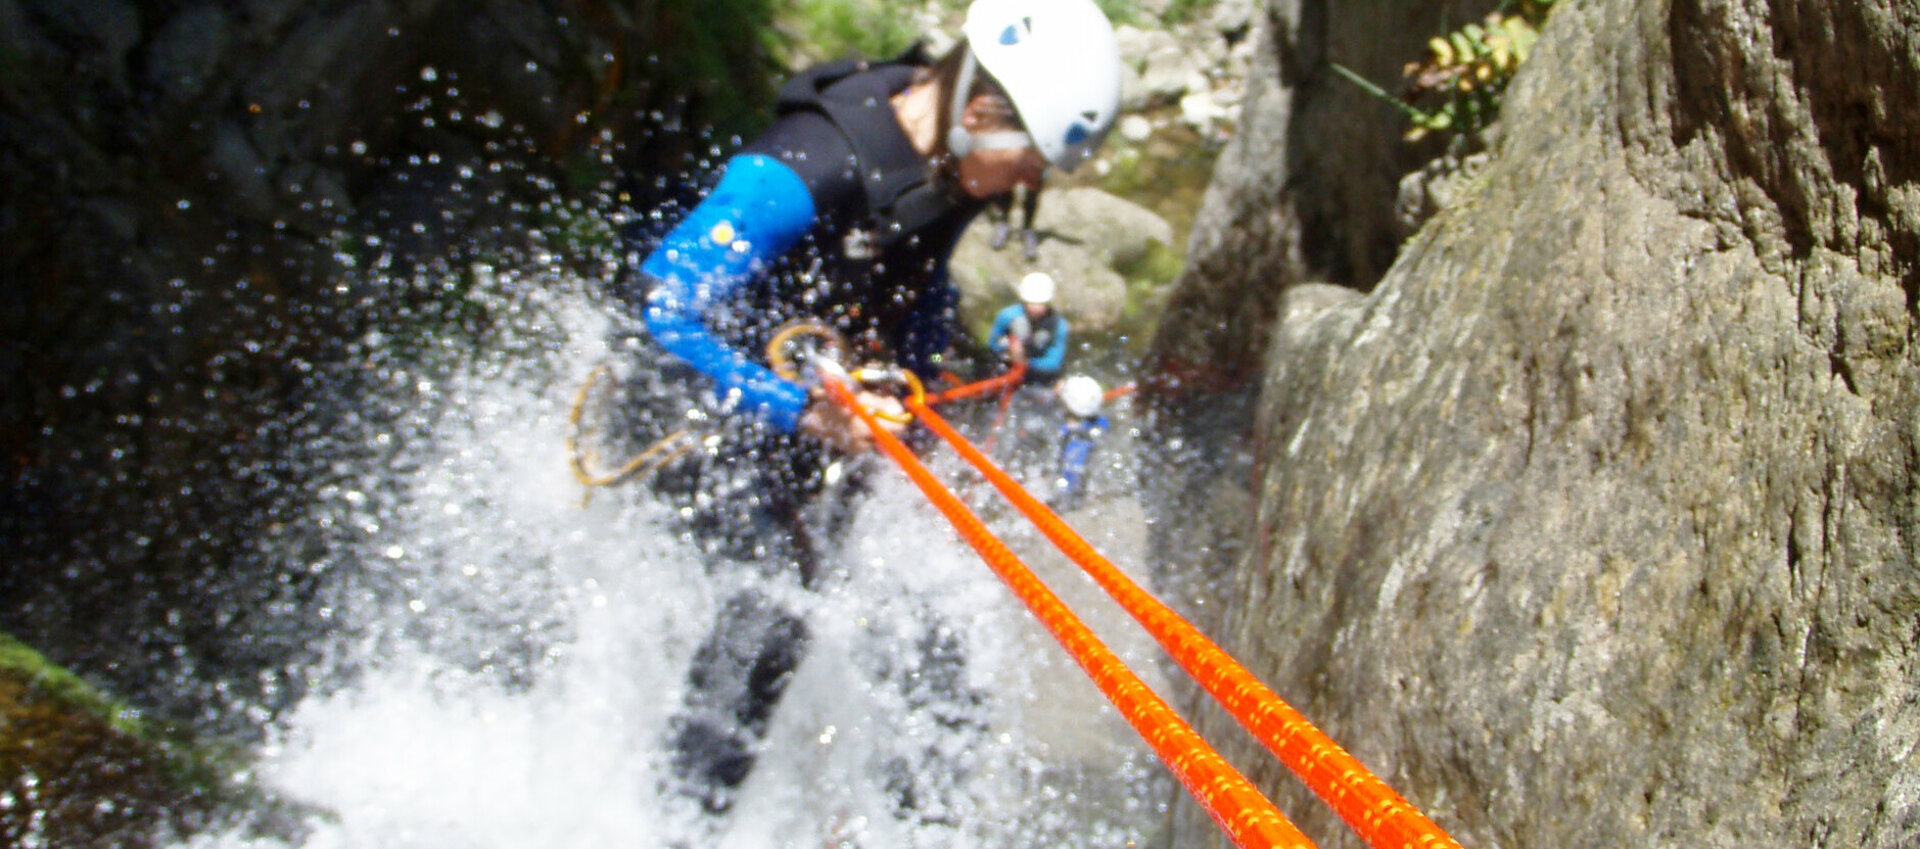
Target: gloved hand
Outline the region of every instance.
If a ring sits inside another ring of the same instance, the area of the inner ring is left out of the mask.
[[[830,398],[820,395],[809,406],[800,419],[799,426],[802,433],[819,440],[841,453],[855,455],[872,450],[874,437],[864,421]],[[905,418],[905,408],[897,398],[860,389],[856,394],[857,402],[874,413],[882,428],[896,435],[905,431],[905,422],[892,420]]]

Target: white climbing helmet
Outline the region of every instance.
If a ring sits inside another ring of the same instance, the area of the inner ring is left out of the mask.
[[[1114,122],[1119,108],[1122,68],[1117,39],[1110,21],[1092,0],[975,0],[969,8],[963,30],[976,61],[1003,86],[1034,144],[1050,163],[1067,171],[1093,155]]]
[[[1052,277],[1044,272],[1035,271],[1024,276],[1016,287],[1016,293],[1020,300],[1025,303],[1042,304],[1050,303],[1055,294],[1055,283]]]
[[[1096,379],[1082,375],[1076,375],[1063,379],[1060,390],[1060,398],[1071,414],[1082,417],[1089,417],[1098,412],[1102,404],[1104,391]]]

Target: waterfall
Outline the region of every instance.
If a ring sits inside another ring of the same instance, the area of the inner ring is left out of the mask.
[[[664,733],[683,692],[690,661],[734,579],[707,574],[691,544],[672,531],[663,508],[635,487],[597,489],[590,500],[568,471],[565,447],[572,394],[596,364],[615,360],[606,308],[583,283],[547,270],[539,280],[488,271],[475,294],[506,319],[480,354],[455,334],[404,340],[373,334],[353,364],[379,400],[314,437],[328,471],[313,490],[287,567],[325,575],[321,662],[306,673],[307,697],[275,719],[247,779],[309,812],[289,836],[232,831],[188,839],[179,849],[443,849],[571,849],[588,846],[1002,847],[1159,845],[1170,785],[1141,743],[972,553],[897,473],[882,467],[831,561],[836,573],[818,593],[787,590],[812,627],[811,646],[775,716],[761,760],[725,819],[689,820],[661,797]],[[906,691],[929,628],[941,628],[965,653],[965,690],[979,695],[977,722],[956,724]],[[1093,539],[1134,548],[1108,551],[1119,561],[1142,550],[1138,510],[1122,498],[1074,515]],[[937,822],[897,815],[901,780],[942,797]],[[1089,582],[1054,565],[1045,575],[1070,601],[1097,602]],[[1146,638],[1125,631],[1112,644],[1139,668],[1156,658]],[[1017,549],[1037,553],[1037,534],[1009,531]],[[1112,450],[1111,474],[1123,475],[1124,451]]]

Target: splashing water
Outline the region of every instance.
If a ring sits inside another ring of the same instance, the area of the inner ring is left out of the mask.
[[[596,364],[612,359],[606,312],[577,282],[519,291],[504,336],[482,357],[454,356],[448,339],[387,357],[388,338],[365,344],[379,380],[405,409],[367,417],[328,438],[351,447],[315,491],[304,521],[319,553],[307,568],[327,574],[323,661],[309,673],[309,696],[277,721],[249,778],[315,811],[289,837],[233,832],[186,840],[181,849],[405,849],[692,845],[730,847],[1131,846],[1161,843],[1170,785],[1130,730],[908,484],[884,469],[839,547],[837,579],[796,601],[814,637],[769,731],[766,751],[725,821],[701,824],[678,818],[660,796],[666,726],[681,698],[691,658],[729,590],[664,523],[663,509],[635,489],[601,490],[586,504],[563,455],[570,395]],[[984,695],[985,728],[957,729],[907,696],[899,680],[932,626],[948,628],[965,652],[966,687]],[[937,823],[895,817],[899,765],[924,763],[930,750],[965,769],[908,778],[940,789],[950,816]],[[1071,517],[1118,561],[1140,551],[1138,516],[1123,504]],[[1099,594],[1056,568],[1044,576],[1079,608]],[[1139,636],[1108,638],[1138,669],[1151,664],[1152,648]],[[1037,552],[1034,535],[1011,535],[1017,549]]]

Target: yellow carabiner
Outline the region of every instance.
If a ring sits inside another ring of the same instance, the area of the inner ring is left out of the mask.
[[[815,321],[797,320],[782,326],[768,342],[765,351],[770,368],[782,379],[796,383],[804,383],[799,367],[788,348],[791,343],[804,337],[813,337],[823,340],[827,349],[842,356],[848,351],[848,346],[843,336],[829,325]],[[903,369],[885,369],[866,367],[843,373],[857,384],[870,385],[885,382],[901,382],[907,385],[916,401],[924,401],[925,389],[916,376]],[[912,422],[912,415],[869,409],[870,413],[881,419],[900,424]]]
[[[911,374],[899,369],[888,369],[872,367],[864,367],[853,371],[848,376],[856,383],[869,386],[885,382],[905,382],[910,388],[917,383],[917,379],[902,378],[902,375]],[[906,413],[894,413],[878,409],[868,408],[869,413],[880,419],[899,424],[911,423],[913,415]]]
[[[843,336],[829,325],[812,321],[792,321],[778,329],[766,346],[765,352],[770,368],[782,379],[795,383],[804,383],[803,378],[791,352],[787,350],[789,344],[803,337],[814,337],[823,341],[826,348],[838,354],[847,351],[847,344]]]

